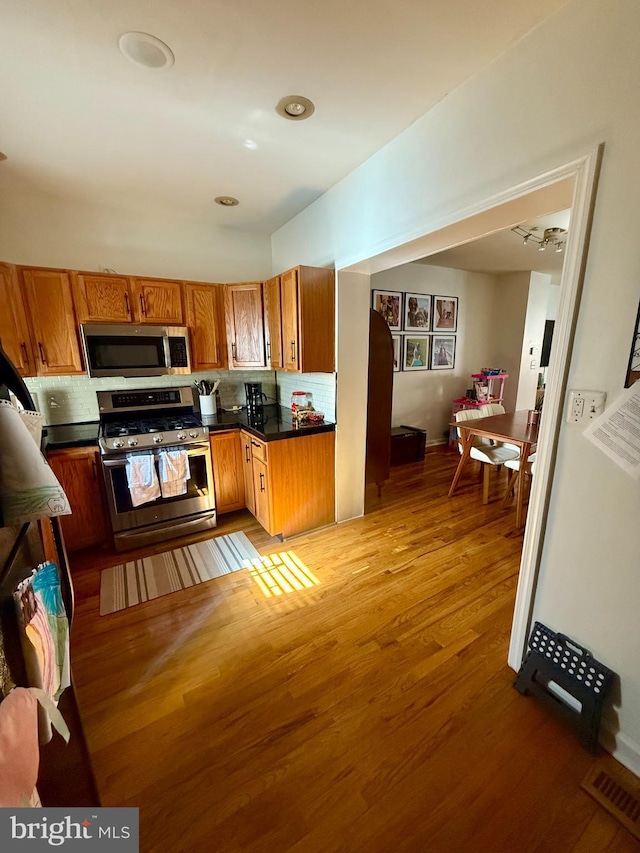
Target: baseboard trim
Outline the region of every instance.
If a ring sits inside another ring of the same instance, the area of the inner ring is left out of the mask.
[[[625,735],[619,732],[613,733],[608,729],[603,727],[600,736],[600,743],[606,751],[612,754],[615,759],[640,778],[640,745]]]

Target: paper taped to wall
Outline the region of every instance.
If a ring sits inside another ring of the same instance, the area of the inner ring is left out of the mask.
[[[629,475],[636,479],[640,478],[640,380],[629,388],[598,418],[585,429],[583,435],[596,446]]]

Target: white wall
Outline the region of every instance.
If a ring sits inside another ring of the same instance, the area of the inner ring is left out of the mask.
[[[126,274],[225,282],[268,278],[271,268],[271,250],[268,238],[214,225],[181,212],[163,209],[139,212],[117,209],[117,192],[100,207],[4,187],[0,196],[0,260],[16,263],[97,271],[105,267]]]
[[[364,499],[368,382],[369,322],[371,300],[369,276],[356,273],[340,272],[337,276],[336,296],[338,317],[342,317],[344,321],[338,324],[336,345],[339,358],[336,399],[337,415],[336,440],[336,520],[341,521],[362,515],[364,510]]]
[[[535,409],[539,372],[540,356],[549,299],[550,283],[550,276],[535,272],[531,272],[528,293],[526,316],[523,337],[521,343],[521,358],[519,368],[519,377],[515,410]],[[531,349],[536,351],[533,355]]]
[[[296,263],[345,265],[426,233],[493,195],[577,158],[604,140],[605,150],[569,378],[570,387],[603,389],[612,401],[622,389],[638,304],[640,267],[637,233],[640,216],[640,103],[634,81],[640,80],[640,4],[635,0],[575,0],[450,96],[272,236],[274,269],[284,269]],[[607,726],[620,732],[615,745],[621,758],[640,773],[640,572],[638,568],[640,495],[637,485],[567,424],[560,431],[550,510],[534,617],[578,640],[621,676],[620,706],[607,714]],[[365,432],[352,429],[353,454],[361,454]],[[344,335],[345,315],[340,311],[337,335]],[[338,366],[338,396],[340,391],[341,357]]]
[[[519,272],[497,276],[492,307],[492,330],[495,357],[492,366],[498,367],[508,372],[509,378],[505,383],[503,405],[507,411],[515,411],[518,392],[519,377],[530,280],[530,272]]]
[[[416,263],[412,263],[370,276],[371,288],[452,296],[458,296],[458,321],[454,370],[405,372],[401,371],[394,373],[392,426],[406,425],[427,429],[427,442],[434,443],[444,441],[448,433],[453,399],[464,395],[466,390],[472,387],[471,374],[490,364],[494,356],[492,343],[494,319],[492,311],[495,282],[494,276]]]

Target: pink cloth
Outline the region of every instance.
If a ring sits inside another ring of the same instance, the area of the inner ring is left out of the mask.
[[[26,688],[14,688],[0,704],[0,807],[5,808],[29,807],[36,786],[39,764],[37,700]]]

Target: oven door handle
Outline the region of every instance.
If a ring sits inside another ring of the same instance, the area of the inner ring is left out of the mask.
[[[131,451],[127,456],[114,458],[102,457],[102,464],[104,468],[121,468],[126,466],[128,457],[136,455],[143,455],[142,452]],[[206,455],[209,450],[209,444],[195,444],[186,448],[188,457]],[[160,447],[148,451],[157,459],[161,451]],[[174,444],[167,447],[175,448]]]

